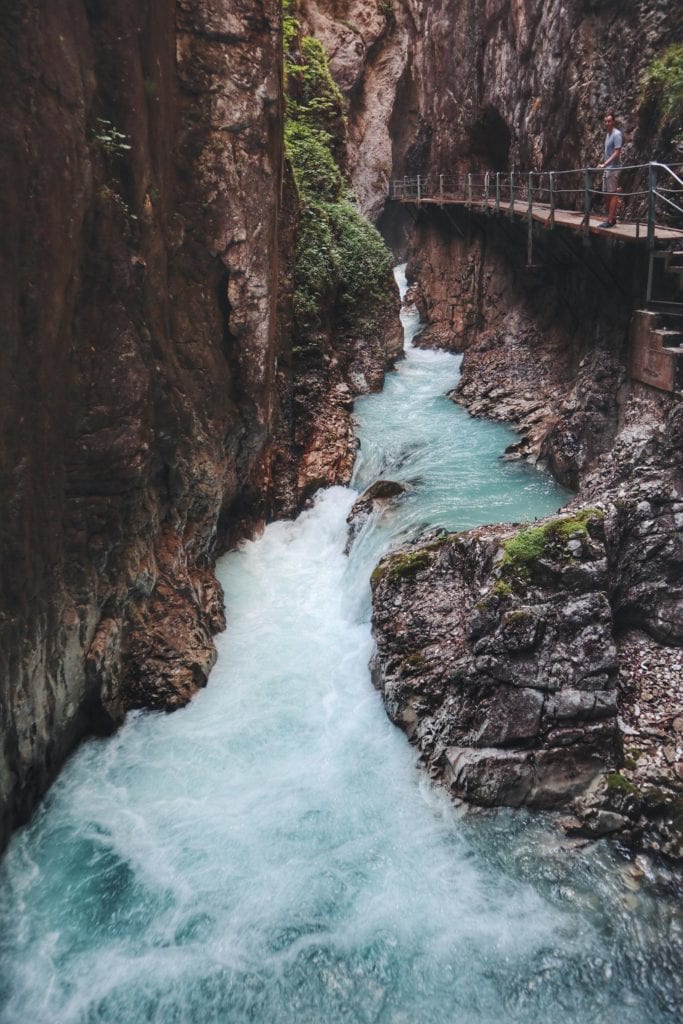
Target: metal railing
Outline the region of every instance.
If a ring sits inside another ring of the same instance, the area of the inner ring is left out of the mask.
[[[547,209],[547,226],[554,228],[556,213],[562,211],[582,213],[581,227],[586,236],[590,230],[590,216],[597,199],[614,194],[602,189],[602,169],[588,167],[568,170],[548,171],[470,172],[406,177],[391,182],[390,199],[419,203],[427,199],[443,203],[456,202],[470,209],[479,207],[491,213],[528,216],[530,234],[534,209]],[[683,231],[683,163],[670,165],[657,162],[621,166],[618,196],[627,206],[629,223],[636,223],[636,238],[641,238],[641,224],[650,248],[654,247],[657,227],[675,227]]]

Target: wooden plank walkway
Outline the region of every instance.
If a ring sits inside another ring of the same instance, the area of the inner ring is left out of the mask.
[[[452,205],[482,211],[486,209],[495,210],[495,198],[473,198],[471,202],[464,198],[443,193],[445,195],[423,197],[419,200],[414,196],[406,197],[394,197],[394,201],[410,205],[441,206]],[[613,228],[599,228],[606,215],[591,215],[589,220],[590,232],[597,235],[603,235],[629,242],[647,241],[647,226],[644,221],[638,225],[634,223],[619,223]],[[556,208],[554,216],[555,226],[564,227],[581,232],[585,214]],[[655,225],[655,239],[662,242],[683,240],[683,229]],[[532,218],[550,228],[550,205],[541,203],[532,203]],[[517,200],[514,204],[514,215],[523,218],[528,218],[529,205],[527,201]],[[499,212],[501,216],[510,214],[510,202],[500,202]]]

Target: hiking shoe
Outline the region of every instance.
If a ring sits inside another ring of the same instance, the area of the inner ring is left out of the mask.
[[[616,220],[612,220],[614,221],[605,221],[599,224],[598,227],[601,228],[611,228],[615,226],[616,226]]]

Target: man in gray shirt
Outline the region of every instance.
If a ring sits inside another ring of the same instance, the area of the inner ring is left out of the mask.
[[[610,228],[616,226],[618,200],[618,184],[621,166],[621,152],[623,145],[623,134],[616,126],[614,113],[608,112],[605,117],[604,122],[607,133],[604,148],[604,162],[598,166],[603,172],[603,191],[605,195],[607,211],[607,219],[598,226],[604,228]]]

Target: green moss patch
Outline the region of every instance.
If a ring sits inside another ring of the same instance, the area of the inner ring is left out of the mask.
[[[298,328],[303,331],[318,328],[328,314],[343,327],[351,329],[373,329],[377,315],[393,297],[392,256],[376,229],[364,218],[355,205],[352,192],[342,169],[346,129],[343,98],[330,73],[327,57],[319,40],[301,33],[294,0],[283,0],[283,33],[287,101],[285,123],[285,151],[292,168],[300,205],[300,218],[296,249],[294,311]]]
[[[642,85],[643,100],[656,103],[659,112],[660,124],[671,126],[683,134],[683,43],[679,42],[670,46],[656,59],[650,65],[643,76]]]
[[[609,791],[613,793],[619,793],[636,797],[640,796],[639,789],[619,772],[612,772],[607,774],[606,779],[606,784]]]
[[[371,583],[375,586],[381,579],[386,579],[388,583],[394,583],[402,579],[412,578],[421,570],[430,565],[432,552],[429,548],[422,548],[408,553],[401,553],[386,557],[375,569],[371,575]]]
[[[572,538],[587,539],[589,535],[588,526],[590,522],[604,519],[604,512],[594,508],[588,508],[580,511],[574,516],[568,518],[556,519],[542,525],[522,530],[503,544],[503,557],[500,564],[502,572],[507,576],[517,574],[526,578],[530,576],[534,565],[539,559],[552,554],[562,547]]]
[[[394,582],[401,579],[414,577],[419,571],[427,567],[431,561],[430,553],[425,550],[418,550],[418,551],[397,557],[393,560],[387,573],[387,578],[388,582]]]

